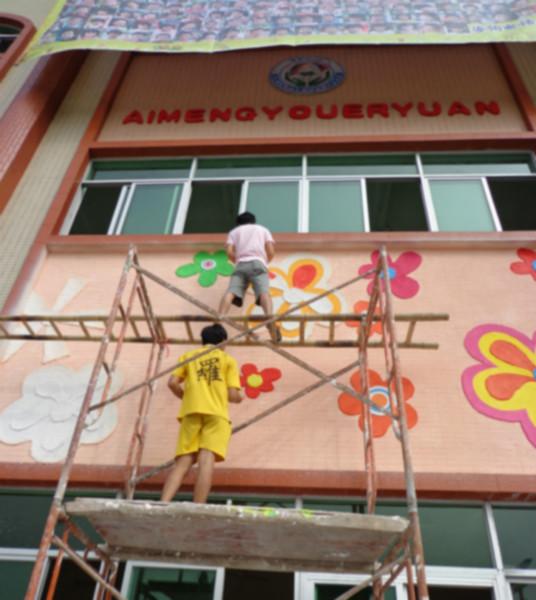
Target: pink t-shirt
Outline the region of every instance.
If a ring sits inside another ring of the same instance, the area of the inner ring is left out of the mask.
[[[270,242],[274,243],[273,237],[268,229],[261,225],[255,224],[245,224],[237,227],[229,232],[227,240],[227,245],[233,245],[235,249],[236,259],[236,263],[258,260],[267,266],[267,257],[265,247],[266,242]]]

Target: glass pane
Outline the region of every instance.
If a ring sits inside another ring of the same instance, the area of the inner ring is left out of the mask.
[[[536,600],[536,584],[516,583],[511,583],[511,587],[513,596],[513,600]]]
[[[182,185],[156,185],[146,186],[136,185],[127,215],[121,230],[121,234],[168,234],[172,232],[182,189]]]
[[[0,54],[6,52],[7,50],[11,45],[15,39],[15,37],[9,36],[5,35],[7,36],[0,36]]]
[[[297,182],[290,182],[284,183],[250,183],[249,188],[247,202],[247,210],[255,214],[257,222],[263,225],[273,232],[296,232],[298,228],[298,192],[299,188]]]
[[[431,600],[495,600],[495,596],[491,588],[464,587],[458,587],[430,585],[428,587]]]
[[[353,513],[364,513],[364,504],[361,502],[357,502],[353,503],[349,502],[324,500],[303,500],[303,508],[308,510],[319,511],[344,512]]]
[[[493,511],[505,568],[536,569],[536,508],[529,508],[493,507]]]
[[[494,231],[495,228],[482,184],[480,180],[452,181],[430,181],[430,187],[438,225],[440,231]]]
[[[428,229],[421,195],[420,184],[418,180],[367,180],[367,187],[370,227],[370,231],[424,231]]]
[[[529,154],[458,154],[454,155],[436,154],[423,154],[421,156],[424,174],[441,174],[446,173],[459,174],[466,173],[482,175],[504,173],[528,174],[534,171]]]
[[[187,218],[184,229],[184,233],[219,233],[228,231],[234,227],[240,200],[242,182],[214,183],[193,182]]]
[[[83,190],[83,197],[82,202],[69,232],[71,235],[78,234],[107,234],[121,191],[122,186],[100,187],[88,187]]]
[[[137,567],[133,569],[128,594],[129,600],[173,600],[177,599],[198,600],[212,600],[213,596],[216,574],[215,570],[187,569],[182,569],[151,567]]]
[[[24,600],[25,595],[33,566],[33,562],[4,561],[0,561],[0,579],[2,590],[2,597],[11,600]]]
[[[315,584],[315,600],[333,600],[354,586],[350,585],[329,584]],[[373,596],[371,587],[363,590],[352,596],[352,599],[361,600],[372,600]],[[384,600],[396,600],[396,593],[394,589],[390,588],[384,593]]]
[[[536,179],[488,179],[489,186],[503,230],[536,230]]]
[[[307,159],[308,163],[307,172],[308,175],[380,175],[417,174],[417,169],[414,155],[349,155],[345,156],[309,156]]]
[[[94,600],[96,584],[95,580],[88,575],[70,560],[66,559],[62,562],[61,570],[53,600]],[[46,593],[50,584],[54,562],[50,559],[47,579],[42,596],[42,598],[46,598]],[[101,564],[97,561],[89,561],[89,563],[94,569],[98,571]]]
[[[422,530],[425,558],[427,565],[478,567],[491,567],[492,563],[488,540],[485,517],[483,508],[476,506],[437,506],[423,505],[418,508]],[[377,506],[377,514],[406,516],[406,506],[401,504],[385,504]]]
[[[350,181],[333,181],[329,182],[310,182],[309,214],[309,232],[339,232],[364,231],[361,188],[360,182]]]
[[[196,178],[205,177],[215,178],[230,177],[237,177],[244,178],[256,176],[300,176],[302,171],[302,158],[299,156],[294,157],[247,158],[219,158],[199,159],[195,176]]]
[[[92,170],[89,179],[100,180],[122,180],[145,179],[170,179],[187,178],[190,172],[191,160],[187,159],[171,160],[139,161],[97,161],[92,164]]]
[[[25,495],[18,493],[1,493],[0,498],[0,546],[15,548],[38,548],[43,531],[46,518],[51,505],[52,495]]]
[[[225,574],[225,578],[223,600],[293,600],[294,596],[294,574],[292,573],[226,569]]]

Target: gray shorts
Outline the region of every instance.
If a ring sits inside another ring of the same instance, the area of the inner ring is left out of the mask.
[[[259,260],[239,262],[235,268],[230,280],[228,291],[234,295],[233,305],[242,306],[243,298],[249,283],[253,288],[257,304],[259,303],[259,295],[269,292],[269,279],[267,267]]]

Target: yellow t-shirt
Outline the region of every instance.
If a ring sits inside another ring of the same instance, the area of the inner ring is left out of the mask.
[[[184,393],[178,417],[179,420],[188,414],[197,413],[215,415],[228,419],[228,388],[240,388],[240,380],[237,363],[235,359],[220,349],[216,348],[197,359],[179,367],[172,372],[174,376],[184,379]],[[208,345],[183,354],[178,361],[181,362],[206,350],[210,347]]]

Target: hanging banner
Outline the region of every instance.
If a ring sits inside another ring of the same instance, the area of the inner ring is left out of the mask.
[[[420,44],[517,41],[536,41],[536,0],[432,0],[131,0],[59,0],[26,53],[26,59],[71,49],[102,49],[159,52],[213,52],[282,45],[291,46],[330,44]]]

